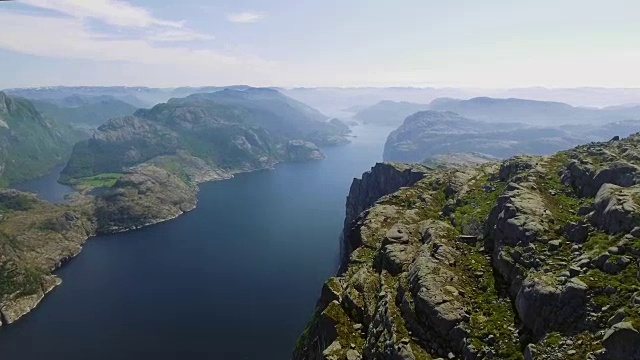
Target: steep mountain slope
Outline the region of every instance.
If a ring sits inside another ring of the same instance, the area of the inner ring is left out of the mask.
[[[429,109],[436,111],[451,111],[463,116],[479,120],[498,122],[519,122],[531,125],[586,124],[602,124],[610,122],[634,119],[640,120],[640,108],[619,108],[599,109],[574,107],[564,103],[548,101],[539,101],[513,98],[503,99],[483,97],[478,97],[467,100],[447,99],[437,99],[431,102]]]
[[[36,177],[44,174],[50,169],[66,160],[74,143],[81,138],[83,134],[53,120],[45,117],[27,100],[10,97],[0,91],[0,185],[5,186],[11,183]]]
[[[42,114],[55,120],[59,123],[67,124],[82,129],[95,129],[111,118],[132,115],[138,107],[108,96],[102,96],[93,98],[89,97],[72,96],[55,102],[51,101],[35,100],[32,101],[34,105]]]
[[[302,139],[311,132],[324,131],[329,133],[342,131],[339,126],[326,122],[323,115],[305,105],[288,98],[274,90],[251,88],[243,91],[227,90],[209,94],[196,94],[180,99],[173,99],[149,109],[137,110],[135,116],[113,119],[99,128],[91,139],[77,144],[69,161],[62,173],[62,181],[72,182],[76,179],[89,177],[104,173],[119,173],[129,167],[143,163],[159,156],[175,155],[182,151],[205,162],[214,171],[230,173],[272,167],[277,161],[300,160],[301,147],[308,147],[310,157],[319,158],[313,144],[302,142],[291,143],[290,140]],[[181,164],[175,163],[172,167],[179,168]]]
[[[385,145],[383,159],[387,161],[419,162],[436,155],[444,155],[455,152],[475,152],[500,158],[504,158],[520,154],[531,154],[542,155],[569,148],[585,142],[607,140],[616,135],[625,136],[640,130],[640,121],[627,121],[599,126],[591,125],[570,125],[555,127],[534,127],[519,123],[507,123],[485,122],[464,117],[452,112],[423,111],[408,117],[403,124],[389,135]]]
[[[421,178],[409,177],[405,165],[379,164],[352,185],[348,200],[343,244],[346,252],[340,273],[325,283],[314,314],[298,343],[293,359],[483,359],[640,359],[640,229],[640,133],[625,139],[585,145],[545,157],[521,156],[500,163],[432,169],[413,167],[412,173],[420,172]],[[379,199],[372,203],[372,194]]]
[[[364,124],[370,124],[390,126],[397,126],[401,125],[405,118],[417,112],[427,110],[429,109],[429,105],[406,102],[396,102],[387,100],[383,100],[371,106],[365,108],[357,112],[353,117],[355,119],[362,122]]]

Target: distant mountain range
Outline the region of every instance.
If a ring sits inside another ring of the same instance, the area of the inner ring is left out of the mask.
[[[480,89],[441,87],[393,87],[383,88],[369,87],[353,88],[321,87],[319,88],[274,88],[285,95],[309,105],[332,117],[349,117],[362,108],[375,104],[383,100],[411,102],[421,104],[426,104],[437,98],[452,98],[467,99],[476,97],[515,98],[561,102],[580,107],[602,107],[624,105],[629,106],[640,105],[640,88],[557,88],[553,89],[538,87],[507,89]],[[75,95],[84,96],[98,96],[107,95],[140,108],[147,108],[173,97],[183,97],[196,93],[214,92],[227,88],[242,90],[249,87],[245,85],[226,86],[180,87],[174,88],[127,87],[122,86],[104,87],[93,87],[89,86],[71,87],[61,86],[4,90],[7,94],[31,99],[44,100],[60,99]]]
[[[601,125],[569,125],[552,127],[548,126],[532,126],[521,123],[502,123],[482,121],[468,118],[453,112],[442,112],[429,110],[417,113],[408,117],[401,126],[390,134],[385,145],[383,157],[385,161],[421,162],[428,158],[438,155],[453,153],[479,153],[501,158],[505,158],[519,154],[528,154],[543,155],[570,148],[579,144],[595,141],[608,140],[614,136],[625,136],[640,131],[640,120],[631,120]]]
[[[635,119],[640,120],[640,107],[612,107],[601,109],[575,107],[564,103],[547,101],[538,101],[512,98],[502,99],[480,97],[467,100],[447,99],[436,99],[431,103],[429,109],[437,111],[451,111],[461,115],[480,120],[498,122],[520,122],[532,125],[584,124],[602,124],[608,122]]]
[[[517,122],[532,125],[587,124],[601,124],[618,121],[636,119],[640,120],[640,106],[613,106],[600,109],[594,108],[575,107],[564,103],[511,98],[504,99],[483,97],[477,97],[466,100],[443,98],[433,100],[429,105],[404,102],[383,101],[361,110],[353,116],[354,118],[366,124],[390,125],[399,126],[406,117],[420,110],[450,111],[469,118],[492,122]]]
[[[10,95],[22,97],[34,100],[41,100],[54,103],[61,106],[68,106],[65,99],[76,98],[80,99],[103,98],[117,99],[124,102],[132,105],[138,108],[147,108],[166,101],[171,98],[178,97],[184,97],[193,94],[219,91],[225,89],[243,90],[250,87],[243,85],[231,85],[233,86],[215,87],[217,86],[195,87],[161,88],[141,87],[111,86],[104,87],[100,86],[59,86],[32,88],[24,88],[6,89],[5,92]]]
[[[369,107],[359,110],[352,118],[366,124],[373,124],[391,126],[397,126],[403,122],[406,117],[419,111],[428,110],[430,105],[426,104],[419,104],[408,102],[398,102],[387,100],[383,100]]]
[[[110,96],[99,96],[91,97],[74,95],[65,98],[46,101],[44,100],[31,100],[35,107],[43,114],[52,118],[61,123],[65,123],[78,128],[92,130],[97,128],[111,118],[131,115],[136,111],[137,107],[125,102]]]

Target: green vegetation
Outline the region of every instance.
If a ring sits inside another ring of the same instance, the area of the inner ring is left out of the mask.
[[[578,197],[572,188],[562,184],[559,175],[569,161],[569,158],[566,152],[560,152],[545,159],[541,164],[546,173],[536,176],[535,181],[539,194],[542,196],[547,208],[553,215],[553,220],[560,229],[568,223],[578,221],[582,218],[577,215],[577,210],[592,200]]]
[[[42,278],[44,274],[28,267],[20,267],[14,263],[9,261],[0,262],[0,301],[3,297],[17,293],[20,296],[32,295],[38,292],[41,288]]]
[[[592,231],[585,242],[583,250],[594,255],[598,255],[599,253],[606,252],[608,248],[615,245],[619,241],[622,236],[612,236],[599,231]]]
[[[503,192],[506,185],[505,182],[491,181],[492,174],[484,169],[481,174],[471,181],[468,185],[469,189],[460,200],[460,205],[456,206],[454,214],[455,226],[460,233],[465,234],[472,232],[484,233],[483,225],[492,208],[494,207],[498,198]]]
[[[4,167],[0,180],[0,186],[7,186],[14,183],[44,175],[56,165],[64,162],[71,153],[72,145],[86,135],[74,130],[51,119],[43,117],[28,100],[7,97],[4,93],[0,91],[0,143],[4,144],[0,151],[0,165]]]
[[[598,269],[592,269],[580,276],[580,279],[585,282],[594,293],[592,301],[603,309],[601,317],[604,322],[608,319],[619,309],[625,309],[628,316],[626,320],[632,322],[635,328],[640,328],[640,315],[637,309],[630,307],[632,296],[640,291],[640,282],[637,276],[639,270],[637,262],[633,261],[623,271],[618,274],[608,274],[603,272]],[[614,292],[602,291],[607,287],[617,290]]]
[[[71,183],[74,185],[84,186],[93,188],[100,187],[106,188],[111,187],[116,183],[116,181],[122,177],[122,174],[118,173],[103,173],[94,176],[76,179]]]
[[[354,344],[356,349],[363,349],[365,340],[362,337],[359,331],[353,329],[354,323],[339,304],[332,301],[323,312],[321,316],[325,316],[335,321],[338,338],[345,346],[349,344]],[[344,346],[342,352],[346,351]]]

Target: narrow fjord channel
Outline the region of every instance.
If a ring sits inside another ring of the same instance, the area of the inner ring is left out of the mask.
[[[64,281],[35,310],[16,323],[0,329],[0,350],[3,359],[236,359],[285,360],[290,357],[296,341],[312,312],[322,283],[337,270],[339,255],[339,236],[343,223],[345,199],[353,177],[358,177],[381,159],[382,148],[388,129],[355,127],[357,137],[352,144],[325,150],[328,159],[322,161],[279,165],[275,170],[241,174],[230,180],[202,184],[197,209],[174,220],[127,233],[91,238],[80,255],[56,272]]]

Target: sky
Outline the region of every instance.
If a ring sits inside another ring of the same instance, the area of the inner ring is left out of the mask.
[[[446,0],[178,0],[18,0],[0,2],[0,88],[64,85],[115,85],[164,87],[245,84],[256,86],[417,86],[495,88],[538,86],[553,87],[601,86],[606,87],[640,87],[640,20],[640,2],[627,0]]]

